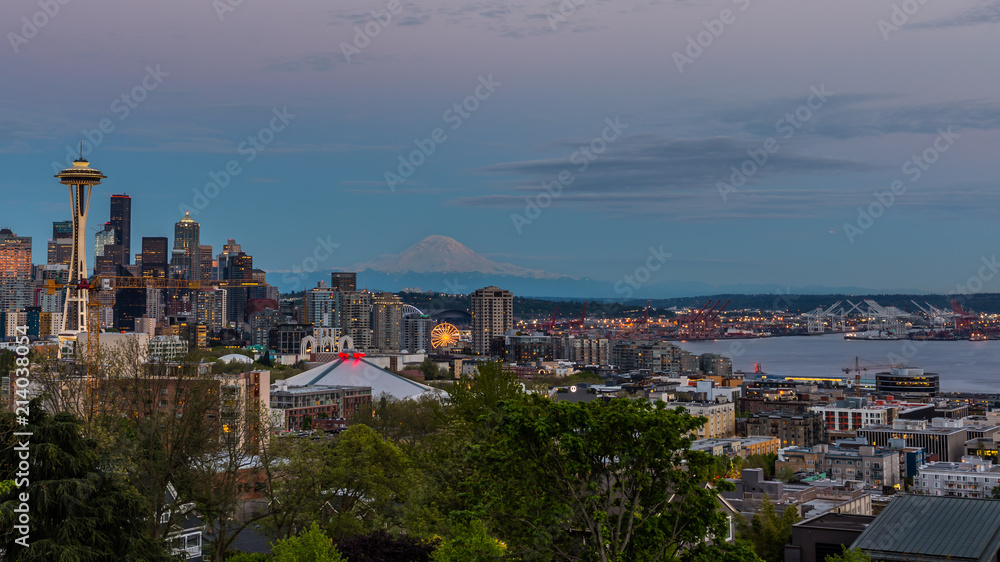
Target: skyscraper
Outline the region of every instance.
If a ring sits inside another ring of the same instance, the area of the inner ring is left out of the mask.
[[[67,239],[72,239],[73,230],[72,229],[72,221],[53,221],[53,233],[52,240]]]
[[[94,273],[103,273],[110,272],[117,273],[117,265],[123,265],[123,258],[120,246],[115,243],[115,230],[111,223],[107,221],[101,231],[97,232],[95,236],[95,250]]]
[[[166,277],[168,265],[168,255],[167,251],[168,239],[165,237],[142,237],[142,248],[141,271],[143,277],[157,277],[161,278]]]
[[[338,291],[357,291],[357,274],[353,272],[331,272],[331,289]]]
[[[23,310],[33,305],[32,280],[31,237],[17,237],[10,229],[0,229],[0,311]]]
[[[171,265],[181,271],[184,277],[190,280],[201,280],[201,268],[200,225],[191,218],[189,213],[185,213],[185,215],[179,222],[175,223],[175,240]]]
[[[204,283],[213,280],[214,261],[213,258],[211,245],[200,245],[199,247],[201,267],[201,279]]]
[[[72,233],[72,221],[57,221],[53,223],[53,235],[52,239],[48,241],[47,250],[47,264],[52,265],[64,265],[69,266],[72,258],[72,250],[73,246]]]
[[[477,354],[486,355],[490,353],[490,346],[492,338],[502,336],[513,327],[513,320],[512,309],[513,297],[512,293],[494,286],[490,286],[475,291],[471,296],[472,351]]]
[[[131,213],[131,197],[124,194],[111,195],[110,204],[110,221],[111,226],[115,231],[114,244],[122,247],[122,253],[121,262],[115,262],[124,265],[129,265],[131,253],[130,237]]]
[[[385,292],[379,292],[372,296],[371,326],[372,332],[372,347],[384,351],[397,351],[401,349],[403,309],[403,302],[396,294]]]

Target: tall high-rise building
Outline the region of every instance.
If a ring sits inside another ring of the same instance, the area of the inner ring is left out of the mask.
[[[228,239],[217,259],[218,263],[217,267],[219,272],[218,277],[220,279],[226,279],[226,273],[228,265],[228,260],[230,256],[238,254],[242,252],[240,244],[236,243],[234,239]]]
[[[432,349],[431,338],[431,333],[437,322],[426,315],[411,314],[405,317],[402,322],[402,331],[401,348],[411,352],[415,352],[419,350],[429,351]]]
[[[214,260],[212,253],[212,245],[200,245],[199,248],[201,267],[201,281],[206,282],[213,280]]]
[[[168,251],[167,253],[168,239],[165,237],[142,237],[142,248],[141,271],[143,277],[148,277],[161,278],[166,277],[166,273],[168,269]]]
[[[228,326],[226,301],[227,293],[226,289],[217,288],[209,291],[199,291],[195,293],[196,302],[195,306],[196,318],[197,322],[204,324],[209,331],[218,331]]]
[[[335,293],[339,295],[338,326],[341,330],[341,334],[352,337],[356,349],[367,349],[372,347],[372,335],[370,321],[370,311],[372,303],[371,293],[365,292],[346,292],[342,291]]]
[[[201,280],[201,268],[200,225],[191,218],[189,213],[185,213],[185,215],[179,222],[175,223],[175,240],[171,265],[178,269],[187,280]]]
[[[471,295],[472,352],[478,354],[485,355],[489,354],[492,338],[502,336],[513,327],[513,293],[493,286],[475,290]]]
[[[125,194],[116,194],[111,196],[110,203],[110,223],[115,232],[113,244],[121,246],[121,258],[120,265],[129,265],[131,253],[130,235],[131,229],[131,197]]]
[[[366,349],[372,347],[372,332],[371,328],[373,301],[371,292],[339,291],[320,282],[319,286],[305,292],[305,321],[315,328],[338,328],[342,336],[350,336],[358,349]]]
[[[345,292],[357,290],[357,273],[353,272],[331,272],[331,288],[336,291],[343,291]]]
[[[72,238],[72,221],[55,221],[53,224],[53,234],[52,239],[48,241],[47,248],[47,264],[52,265],[65,265],[68,267],[72,258],[73,239]]]
[[[240,251],[238,254],[230,255],[227,262],[226,273],[225,279],[234,280],[242,280],[249,281],[253,280],[253,267],[252,256]]]
[[[23,310],[33,305],[32,262],[31,256],[32,244],[31,237],[18,237],[10,230],[5,228],[0,231],[0,310]]]
[[[72,239],[73,230],[72,221],[53,221],[53,233],[52,240],[67,239]]]
[[[101,230],[95,234],[95,257],[103,256],[105,251],[105,246],[115,244],[115,230],[110,222],[106,222]]]
[[[384,351],[396,351],[401,350],[403,307],[403,302],[396,294],[385,292],[379,292],[372,296],[371,322],[372,338],[372,347]]]

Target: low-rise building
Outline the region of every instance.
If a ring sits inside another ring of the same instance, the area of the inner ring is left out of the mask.
[[[797,473],[814,474],[826,474],[829,479],[835,481],[844,481],[855,480],[863,483],[866,488],[898,487],[902,483],[899,451],[888,449],[880,449],[867,445],[854,448],[830,447],[824,443],[810,448],[792,448],[781,451],[779,459],[776,463],[776,470],[787,468]]]
[[[733,402],[677,402],[670,405],[682,407],[693,416],[699,416],[707,418],[707,422],[697,430],[697,434],[700,439],[730,437],[735,434],[735,406]]]
[[[781,447],[797,446],[802,447],[810,447],[827,441],[826,428],[824,418],[819,412],[806,412],[800,415],[795,415],[783,413],[763,413],[751,414],[747,420],[747,434],[753,436],[770,436],[778,438]]]
[[[952,496],[970,498],[990,498],[993,490],[1000,481],[1000,465],[995,465],[981,458],[972,456],[963,456],[960,462],[935,462],[919,467],[918,476],[914,481],[914,489],[920,493],[937,496]]]
[[[809,409],[823,414],[828,431],[850,432],[871,425],[880,425],[891,424],[898,416],[898,407],[888,404],[874,404],[864,397],[848,397],[829,405],[814,406]]]
[[[324,385],[306,386],[289,386],[280,380],[272,386],[270,397],[271,410],[283,412],[283,428],[290,430],[303,429],[303,423],[307,416],[312,419],[326,418],[331,419],[351,417],[360,406],[371,402],[371,388],[358,386],[328,386]]]
[[[890,439],[901,439],[909,447],[923,447],[929,456],[936,455],[939,461],[950,462],[958,462],[965,453],[965,442],[975,438],[991,438],[1000,430],[1000,426],[966,426],[962,421],[943,418],[934,418],[929,425],[925,420],[913,420],[897,419],[890,425],[875,425],[862,428],[857,431],[857,436],[867,438],[869,443],[878,447],[888,447]]]
[[[707,452],[715,456],[723,456],[747,458],[752,455],[759,455],[776,454],[779,448],[777,437],[736,437],[734,438],[718,438],[700,439],[692,443],[691,450],[695,450]]]

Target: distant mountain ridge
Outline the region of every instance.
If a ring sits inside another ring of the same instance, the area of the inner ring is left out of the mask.
[[[422,274],[433,273],[456,274],[473,274],[521,277],[536,279],[569,279],[568,276],[545,271],[525,268],[508,263],[494,261],[479,254],[453,238],[440,235],[431,235],[398,254],[381,256],[376,260],[352,266],[352,270],[360,272],[369,270],[394,275],[410,273]]]

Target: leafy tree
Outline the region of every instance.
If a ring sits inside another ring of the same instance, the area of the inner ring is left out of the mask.
[[[792,468],[788,467],[784,467],[776,474],[776,478],[781,481],[786,483],[791,482],[796,480],[795,472]]]
[[[429,562],[437,544],[437,541],[427,541],[405,535],[394,536],[381,529],[369,533],[347,537],[337,542],[337,548],[349,562]]]
[[[420,363],[419,369],[424,376],[426,380],[434,380],[440,377],[440,371],[439,367],[435,361],[429,357],[427,357]]]
[[[274,562],[343,562],[344,558],[340,554],[330,538],[324,534],[315,521],[309,529],[297,536],[279,540],[272,548]]]
[[[507,548],[505,543],[489,535],[485,526],[480,520],[475,520],[468,524],[457,527],[455,536],[443,542],[431,558],[435,562],[493,562],[504,559]]]
[[[711,476],[715,463],[710,455],[690,451],[690,434],[705,422],[664,404],[628,399],[582,403],[554,402],[538,395],[500,403],[493,439],[474,448],[480,474],[477,483],[482,500],[479,511],[483,517],[494,516],[493,528],[526,559],[558,557],[567,560],[672,560],[690,546],[699,544],[708,536],[725,536],[728,527],[725,516],[718,510],[717,490],[702,484]]]
[[[269,562],[273,560],[272,555],[261,553],[237,553],[237,554],[228,556],[225,560],[225,562]]]
[[[993,488],[991,492],[991,498],[994,499],[1000,499],[1000,485],[998,485]]]
[[[795,506],[788,506],[779,517],[770,498],[766,495],[758,513],[753,516],[749,523],[744,520],[740,522],[739,529],[740,537],[750,542],[755,552],[764,560],[768,562],[782,562],[784,558],[784,546],[791,541],[792,531],[792,526],[801,519]]]
[[[331,535],[340,538],[378,527],[398,516],[393,510],[398,503],[405,498],[410,486],[411,475],[408,461],[404,453],[396,446],[386,441],[369,427],[361,425],[351,427],[340,435],[335,442],[332,458],[328,463],[324,476],[329,484],[323,490],[334,490],[334,495],[327,500],[333,508],[330,516],[326,519]]]
[[[749,455],[741,467],[747,469],[760,468],[764,470],[764,476],[768,478],[775,476],[775,464],[777,460],[777,454],[772,453],[770,454],[759,454]]]
[[[286,437],[279,439],[273,450],[273,456],[284,460],[276,465],[272,489],[268,491],[269,501],[275,507],[266,520],[275,537],[287,537],[312,522],[318,522],[329,535],[338,539],[383,527],[400,519],[398,510],[412,487],[413,475],[405,454],[395,445],[385,440],[369,427],[355,424],[333,441],[312,441]]]
[[[752,546],[748,543],[744,541],[737,541],[733,544],[723,544],[718,546],[705,544],[700,545],[692,550],[686,558],[687,562],[763,562],[759,556],[755,553]]]
[[[825,562],[872,562],[871,556],[863,550],[849,549],[844,545],[842,554],[835,554],[829,555],[825,558]]]
[[[501,402],[515,398],[523,395],[523,389],[516,375],[511,372],[504,370],[500,362],[479,363],[475,377],[462,376],[453,386],[450,392],[451,401],[456,415],[460,418],[471,423],[478,422],[481,416],[492,414],[496,412]]]
[[[148,536],[146,524],[151,509],[142,495],[100,456],[96,440],[82,437],[83,422],[71,414],[64,412],[51,416],[44,411],[38,399],[29,404],[28,426],[17,426],[13,413],[0,414],[0,466],[16,467],[21,459],[16,448],[26,437],[13,436],[13,432],[30,432],[28,481],[26,487],[8,488],[0,495],[0,528],[11,531],[18,523],[21,494],[27,494],[30,517],[30,542],[28,548],[17,542],[18,534],[6,530],[0,537],[0,549],[9,561],[36,561],[169,560],[165,544]]]

